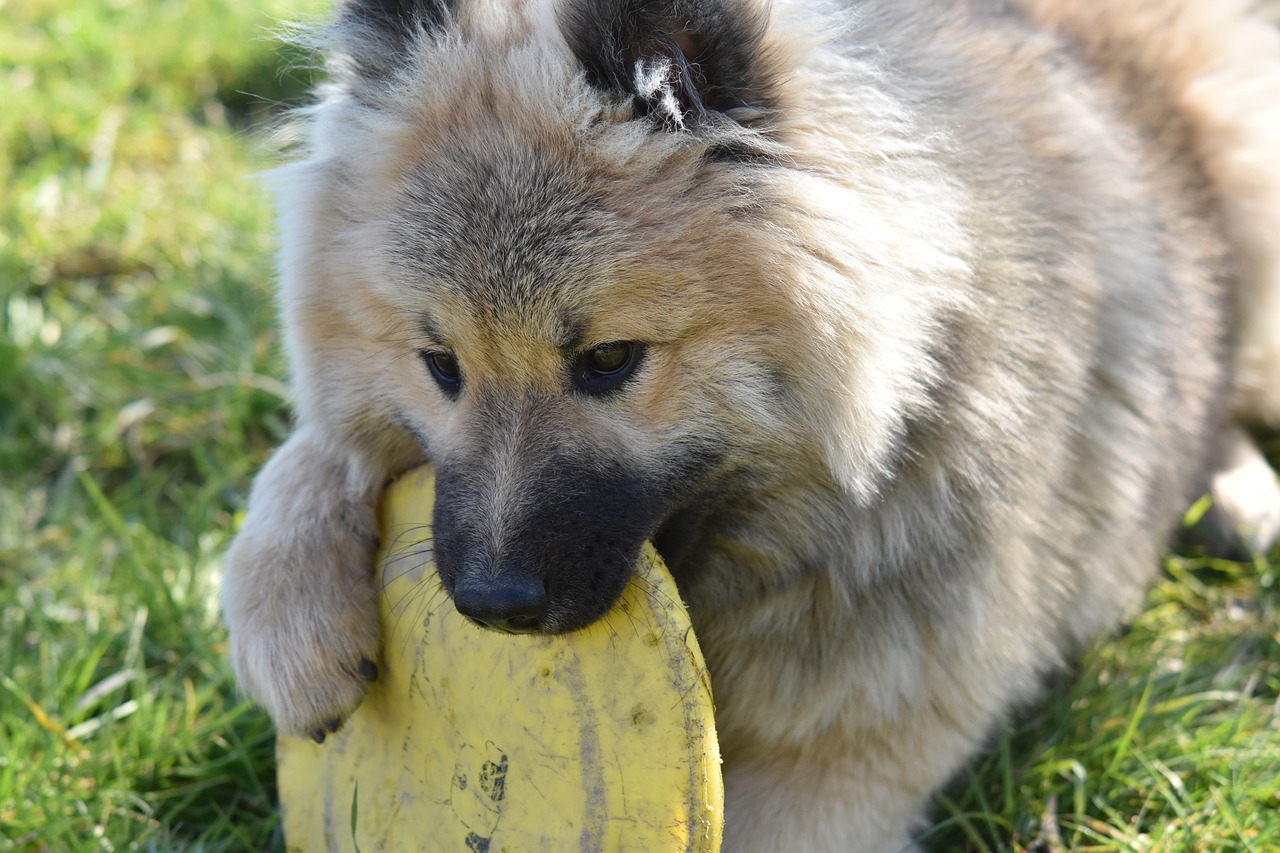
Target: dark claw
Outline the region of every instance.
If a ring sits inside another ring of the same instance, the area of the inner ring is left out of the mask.
[[[362,658],[359,664],[358,669],[359,674],[366,680],[371,682],[377,680],[379,674],[377,665],[371,660],[367,658]]]
[[[326,725],[329,732],[332,733],[336,732],[339,728],[342,722],[341,718],[333,718],[328,721]]]
[[[316,729],[311,734],[312,739],[318,744],[324,744],[326,737],[326,732],[322,729]]]

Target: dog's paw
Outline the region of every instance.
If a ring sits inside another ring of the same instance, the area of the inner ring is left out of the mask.
[[[241,688],[266,709],[282,733],[304,735],[322,743],[360,705],[369,683],[378,677],[379,626],[372,570],[376,547],[371,509],[354,511],[349,507],[324,523],[310,523],[304,528],[281,529],[276,525],[247,525],[227,554],[223,591],[224,616],[229,629],[232,662]]]
[[[1238,535],[1253,554],[1266,554],[1280,537],[1280,486],[1277,482],[1276,475],[1258,453],[1252,458],[1217,474],[1213,481],[1211,491],[1215,506],[1223,517],[1222,526]]]
[[[1204,538],[1209,540],[1211,552],[1236,559],[1248,559],[1254,554],[1266,554],[1280,538],[1280,480],[1257,447],[1242,431],[1235,429],[1227,436],[1223,467],[1213,477],[1211,484],[1212,507],[1205,520],[1212,532]]]

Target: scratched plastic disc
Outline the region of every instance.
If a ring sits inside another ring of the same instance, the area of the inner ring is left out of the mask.
[[[278,743],[279,786],[287,848],[291,851],[562,851],[566,850],[715,851],[721,842],[723,794],[710,688],[701,652],[671,576],[653,550],[646,545],[634,578],[613,610],[593,626],[564,636],[504,635],[478,628],[459,615],[440,586],[424,543],[429,541],[435,482],[430,468],[422,468],[391,484],[382,505],[383,551],[379,558],[383,647],[380,676],[355,714],[322,745],[305,738],[283,737]]]

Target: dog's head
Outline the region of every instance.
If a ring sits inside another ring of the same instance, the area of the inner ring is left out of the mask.
[[[901,338],[915,321],[890,282],[876,284],[872,254],[893,252],[877,222],[859,244],[841,230],[848,214],[886,215],[841,186],[796,165],[807,129],[785,123],[784,53],[771,39],[764,11],[750,0],[455,0],[351,0],[336,24],[337,83],[314,111],[311,157],[283,171],[284,305],[302,415],[335,425],[348,441],[369,446],[387,428],[413,436],[437,467],[435,553],[441,577],[461,612],[496,629],[557,632],[580,628],[606,613],[628,581],[644,539],[663,533],[672,559],[692,518],[716,511],[730,497],[795,475],[835,478],[870,494],[881,449],[906,412]],[[860,267],[873,284],[854,285]]]

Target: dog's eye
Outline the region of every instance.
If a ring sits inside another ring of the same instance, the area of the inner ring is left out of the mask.
[[[425,351],[421,354],[433,378],[445,393],[452,398],[456,396],[460,390],[462,379],[461,372],[455,356],[450,353],[435,351]]]
[[[644,351],[643,345],[632,342],[611,342],[586,351],[579,356],[575,372],[575,383],[580,390],[593,395],[605,395],[619,388],[634,371],[640,362]]]

